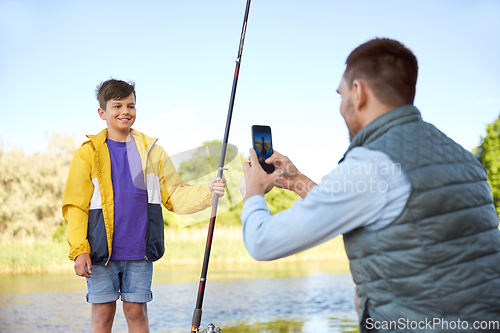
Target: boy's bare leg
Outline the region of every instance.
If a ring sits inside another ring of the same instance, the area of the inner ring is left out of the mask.
[[[149,325],[147,311],[147,303],[135,303],[131,302],[123,301],[123,308],[124,314],[126,318],[129,330],[130,333],[149,333]]]
[[[96,303],[92,304],[91,309],[91,333],[111,333],[114,318],[116,310],[116,301],[106,303]]]

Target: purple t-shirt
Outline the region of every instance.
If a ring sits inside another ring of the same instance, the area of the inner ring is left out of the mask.
[[[147,209],[148,199],[144,184],[141,159],[134,140],[133,139],[127,142],[119,142],[108,139],[106,141],[109,149],[111,164],[111,175],[113,187],[114,201],[114,229],[111,260],[141,260],[145,258],[145,253],[147,233]]]

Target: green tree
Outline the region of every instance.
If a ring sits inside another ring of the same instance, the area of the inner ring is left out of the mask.
[[[203,146],[178,155],[185,156],[193,155],[187,160],[182,162],[179,167],[178,172],[181,178],[186,181],[202,177],[208,175],[208,174],[218,170],[221,155],[222,143],[220,140],[215,140],[211,141],[203,142]],[[225,165],[233,160],[238,155],[238,151],[237,147],[229,143],[226,150]],[[176,155],[172,158],[175,159]]]
[[[488,181],[492,191],[494,203],[498,213],[500,216],[500,115],[499,118],[487,126],[486,135],[482,140],[481,144],[473,150],[473,154],[476,156],[485,168],[488,175]]]
[[[207,183],[217,174],[221,154],[222,142],[218,140],[204,142],[203,146],[171,157],[174,165],[179,164],[180,160],[180,166],[177,171],[182,179],[192,185]],[[229,170],[224,171],[223,177],[226,179],[226,193],[225,198],[221,199],[219,203],[217,222],[218,225],[236,225],[240,223],[240,216],[242,207],[241,200],[241,194],[238,188],[238,184],[243,174],[242,166],[243,158],[238,152],[237,147],[228,143],[226,151],[225,165]],[[182,225],[181,219],[184,219],[164,209],[163,214],[165,224],[173,226]],[[204,227],[208,221],[209,215],[208,209],[203,220],[197,220],[193,226]]]
[[[49,143],[48,152],[27,155],[21,150],[14,149],[7,151],[0,150],[0,210],[0,235],[5,239],[15,239],[19,240],[28,239],[50,240],[55,229],[64,223],[61,213],[61,208],[65,182],[69,169],[70,158],[67,153],[69,145],[75,148],[73,137],[58,134],[48,135]]]
[[[248,160],[239,154],[236,146],[228,144],[225,165],[230,169],[224,172],[224,177],[227,181],[226,194],[229,204],[230,205],[220,214],[222,203],[219,206],[217,221],[217,225],[240,225],[241,221],[240,217],[242,210],[242,197],[238,187],[239,182],[243,175],[242,163]],[[203,177],[217,171],[219,163],[222,144],[221,141],[216,140],[206,142],[201,147],[182,155],[191,157],[181,163],[178,172],[182,179],[190,183],[192,179],[204,179],[206,183],[212,176],[205,178]],[[275,214],[292,206],[299,196],[290,191],[275,187],[270,192],[265,195],[270,211]],[[164,220],[167,225],[177,225],[175,214],[171,213],[164,209]],[[209,220],[205,220],[200,223],[196,224],[197,227],[205,227]],[[175,160],[177,156],[171,158]]]
[[[279,187],[274,187],[271,191],[266,194],[265,197],[269,210],[274,214],[278,213],[291,207],[300,196],[293,192],[285,189],[277,188]]]

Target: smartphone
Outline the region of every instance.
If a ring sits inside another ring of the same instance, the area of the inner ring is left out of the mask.
[[[252,128],[252,135],[253,147],[256,153],[260,164],[264,170],[268,173],[273,173],[275,168],[273,164],[268,164],[264,161],[273,154],[273,147],[272,142],[271,129],[269,126],[253,125]]]

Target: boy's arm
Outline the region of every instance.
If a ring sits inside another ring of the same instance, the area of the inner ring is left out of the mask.
[[[71,164],[64,195],[62,211],[63,216],[68,224],[65,232],[66,238],[70,246],[69,258],[74,261],[79,254],[86,253],[91,254],[90,246],[87,239],[88,217],[89,207],[94,188],[91,178],[91,159],[85,158],[84,147],[76,150]]]
[[[197,212],[211,206],[213,202],[213,196],[209,188],[208,184],[201,184],[196,186],[192,186],[184,182],[179,176],[167,154],[163,152],[160,164],[161,175],[159,180],[160,182],[162,201],[166,208],[171,211],[178,214],[189,214]]]

